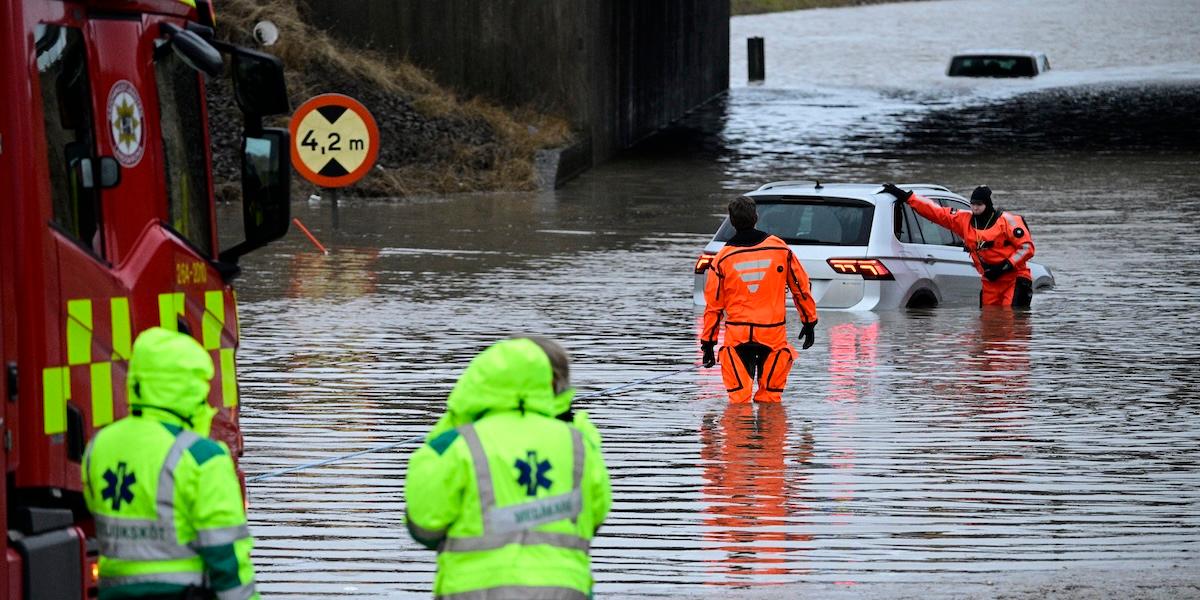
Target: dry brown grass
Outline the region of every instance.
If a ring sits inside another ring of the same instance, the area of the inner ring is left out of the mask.
[[[884,3],[903,0],[731,0],[731,15],[738,15],[763,14],[763,13],[821,8],[829,8]]]
[[[288,84],[294,98],[307,98],[315,93],[339,89],[326,78],[339,77],[405,99],[424,119],[486,123],[495,136],[494,143],[465,147],[451,139],[453,160],[375,170],[355,187],[355,192],[370,195],[406,195],[428,191],[444,192],[530,189],[535,186],[534,157],[538,150],[568,145],[573,137],[567,120],[527,108],[507,109],[475,97],[465,101],[438,85],[427,73],[411,64],[373,52],[350,47],[305,22],[295,0],[226,0],[219,5],[218,30],[227,41],[255,48],[251,32],[255,22],[270,19],[280,30],[280,41],[266,50],[282,58],[288,71]]]

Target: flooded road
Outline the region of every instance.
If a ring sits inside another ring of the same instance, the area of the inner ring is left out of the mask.
[[[1198,342],[1200,147],[1174,130],[1194,119],[1200,35],[1177,37],[1200,20],[1196,2],[1157,2],[1140,24],[1150,40],[1122,60],[1093,41],[1123,34],[1124,4],[1063,2],[1024,39],[973,39],[969,46],[1011,46],[1075,35],[1077,41],[1043,45],[1054,64],[1086,87],[1066,95],[1050,88],[995,92],[987,82],[932,91],[909,80],[935,81],[922,65],[897,62],[881,87],[860,48],[881,48],[881,11],[894,23],[969,23],[1021,3],[950,1],[736,18],[733,22],[735,86],[731,93],[620,160],[591,171],[558,192],[342,202],[336,231],[328,205],[297,203],[292,210],[333,252],[322,257],[297,233],[245,259],[239,294],[243,344],[239,354],[246,452],[241,464],[250,476],[423,435],[442,410],[447,392],[470,358],[496,339],[525,332],[559,339],[573,355],[573,379],[581,395],[677,370],[697,361],[698,310],[691,305],[692,265],[732,196],[767,181],[815,176],[836,181],[930,181],[964,193],[980,182],[993,186],[998,207],[1024,214],[1037,240],[1037,260],[1053,268],[1058,288],[1035,296],[1032,314],[1017,316],[963,308],[871,313],[821,312],[816,344],[796,361],[783,406],[728,406],[717,370],[698,369],[582,402],[602,431],[616,502],[593,550],[597,597],[712,597],[763,593],[775,584],[982,583],[1005,573],[1181,564],[1194,570],[1200,543],[1200,347]],[[252,483],[248,489],[261,591],[278,598],[428,597],[434,556],[410,540],[403,527],[402,477],[410,446]],[[1005,137],[1003,115],[1039,108],[1051,114],[1100,88],[1115,103],[1170,96],[1156,112],[1169,124],[1112,142],[1085,126],[1064,142],[1053,127]],[[823,83],[807,59],[787,62],[773,41],[819,17],[857,25],[818,45],[847,44],[838,77]],[[768,82],[748,88],[737,81],[737,50],[760,21],[768,24]],[[961,44],[919,36],[905,51],[946,60]],[[1085,14],[1090,28],[1077,32],[1071,17]],[[1112,71],[1143,69],[1139,76],[1112,78]],[[992,143],[953,143],[976,135]]]

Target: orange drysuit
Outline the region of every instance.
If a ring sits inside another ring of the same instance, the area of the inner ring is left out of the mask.
[[[995,210],[983,228],[976,228],[972,222],[973,214],[969,211],[941,206],[914,193],[908,199],[909,205],[920,215],[953,232],[964,240],[965,247],[981,275],[988,266],[998,265],[1007,260],[1014,268],[993,280],[982,278],[981,306],[1011,306],[1028,307],[1032,286],[1032,276],[1027,264],[1036,250],[1024,218],[1014,213]],[[1014,293],[1019,286],[1022,290],[1016,296],[1014,304]]]
[[[706,306],[701,334],[701,344],[716,344],[722,315],[725,319],[724,343],[719,354],[724,383],[731,402],[779,402],[795,357],[795,349],[789,342],[785,324],[786,318],[785,290],[791,290],[793,301],[803,323],[816,325],[817,317],[815,303],[811,296],[809,279],[806,272],[785,242],[778,237],[754,230],[739,233],[713,258],[705,289]],[[758,383],[757,393],[752,390],[754,378]]]

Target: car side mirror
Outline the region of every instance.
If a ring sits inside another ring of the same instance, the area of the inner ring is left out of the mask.
[[[167,39],[167,44],[189,67],[214,77],[220,75],[224,67],[224,63],[219,51],[201,37],[192,31],[184,29],[171,23],[165,22],[160,25],[160,31]]]
[[[287,233],[290,225],[290,185],[291,175],[289,145],[290,137],[288,130],[277,128],[264,128],[255,133],[244,135],[242,165],[243,215],[244,241],[220,253],[220,261],[235,264],[239,257],[280,238]]]
[[[114,158],[105,156],[97,159],[89,158],[82,158],[74,160],[72,164],[81,187],[85,189],[105,189],[114,187],[120,183],[120,165]]]
[[[248,116],[259,117],[288,114],[291,110],[287,92],[282,61],[276,56],[241,47],[232,47],[231,53],[233,88],[236,101],[241,111]]]

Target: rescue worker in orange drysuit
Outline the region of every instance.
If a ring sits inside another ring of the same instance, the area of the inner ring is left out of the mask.
[[[1024,218],[1012,212],[998,211],[993,207],[990,187],[978,186],[971,195],[971,214],[953,208],[941,206],[930,200],[889,183],[884,185],[884,191],[909,204],[918,214],[949,230],[963,239],[965,247],[983,278],[980,302],[981,306],[1010,306],[1018,308],[1029,308],[1032,300],[1032,276],[1027,264],[1036,250]]]
[[[788,342],[785,323],[786,315],[785,289],[790,290],[803,327],[799,336],[805,350],[813,345],[817,314],[807,274],[787,244],[779,238],[756,229],[757,213],[754,200],[742,196],[730,203],[728,209],[730,222],[737,231],[713,259],[705,288],[706,307],[700,336],[704,367],[716,365],[715,348],[722,315],[726,320],[721,362],[722,376],[731,403],[779,402],[796,354],[795,348]],[[757,379],[757,391],[752,390]]]

